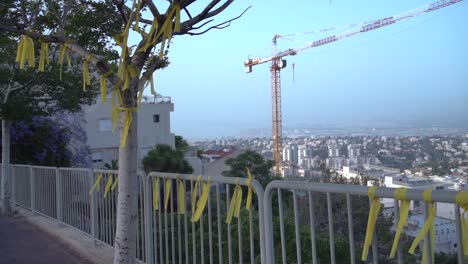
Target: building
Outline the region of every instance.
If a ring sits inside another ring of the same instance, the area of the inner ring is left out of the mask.
[[[297,165],[299,161],[299,150],[297,145],[295,144],[291,144],[286,146],[285,147],[283,150],[283,160],[284,162],[288,162],[291,164]]]
[[[347,148],[348,150],[348,157],[350,160],[355,159],[357,159],[361,154],[361,145],[359,144],[349,144]]]
[[[338,157],[340,155],[339,150],[339,146],[336,144],[329,144],[328,147],[328,157]]]
[[[339,170],[343,168],[343,166],[347,165],[347,159],[343,157],[330,157],[326,159],[326,164],[328,168],[332,169]]]
[[[138,114],[138,148],[137,153],[138,167],[141,167],[141,161],[153,147],[159,144],[165,144],[175,148],[175,136],[170,129],[170,113],[174,111],[174,105],[171,101],[171,97],[154,97],[153,100],[143,101],[139,107]],[[118,159],[118,150],[120,143],[120,135],[118,127],[114,133],[112,132],[111,109],[110,101],[103,105],[101,101],[98,97],[98,103],[85,108],[87,143],[91,149],[93,165],[94,168],[103,168],[105,164]]]

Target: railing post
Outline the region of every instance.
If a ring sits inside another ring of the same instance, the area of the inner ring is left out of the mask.
[[[63,215],[62,196],[62,182],[61,180],[59,168],[55,168],[56,184],[56,209],[57,219],[59,223],[63,221]]]
[[[144,185],[144,209],[146,210],[145,215],[144,224],[145,228],[146,250],[145,249],[146,255],[146,264],[154,264],[153,252],[154,248],[153,233],[153,228],[152,217],[153,215],[152,210],[151,187],[152,189],[151,182],[152,177],[144,176],[142,181]]]
[[[33,213],[33,215],[36,215],[35,210],[36,210],[35,199],[36,201],[35,192],[35,180],[33,167],[31,165],[29,166],[30,172],[30,182],[31,200],[31,209]]]
[[[264,194],[263,199],[264,219],[263,224],[264,222],[265,244],[265,251],[266,263],[275,263],[274,252],[273,235],[272,212],[272,189],[270,185],[267,185]]]
[[[95,246],[97,241],[98,223],[97,219],[98,215],[97,210],[98,212],[96,196],[96,192],[94,192],[90,194],[91,204],[90,216],[91,224],[91,235],[95,242]],[[91,190],[95,180],[93,169],[89,169],[88,174],[90,185],[87,187]]]
[[[9,163],[8,172],[11,178],[11,184],[12,182],[11,191],[11,203],[13,211],[16,211],[16,175],[13,174],[13,165]]]

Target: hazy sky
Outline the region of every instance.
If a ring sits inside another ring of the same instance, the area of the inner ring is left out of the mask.
[[[456,5],[370,32],[351,37],[328,45],[308,50],[292,57],[287,57],[288,67],[282,71],[282,94],[283,126],[292,127],[303,124],[395,122],[413,120],[437,124],[449,122],[468,122],[468,0]],[[317,39],[342,32],[347,29],[340,29],[322,34],[299,34],[329,27],[339,27],[399,14],[432,3],[424,0],[404,1],[361,1],[312,0],[297,1],[264,0],[260,1],[236,1],[230,9],[218,17],[218,21],[236,16],[245,8],[252,4],[251,9],[240,19],[224,30],[213,30],[202,36],[184,36],[174,38],[170,50],[170,67],[155,74],[155,81],[158,92],[172,97],[175,107],[171,122],[173,132],[186,137],[205,137],[230,136],[251,128],[271,128],[271,94],[269,64],[255,66],[252,73],[246,74],[243,65],[248,56],[255,57],[271,56],[271,39],[276,34],[284,35],[298,33],[292,40],[279,40],[279,50],[298,47]],[[295,83],[291,64],[295,64]]]

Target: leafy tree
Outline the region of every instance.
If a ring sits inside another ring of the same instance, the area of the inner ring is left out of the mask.
[[[0,9],[0,32],[14,35],[17,40],[21,36],[23,43],[29,43],[33,40],[51,43],[60,47],[62,51],[71,52],[79,56],[85,69],[90,66],[101,74],[103,80],[108,80],[113,86],[114,103],[112,114],[115,125],[120,118],[121,144],[119,151],[119,171],[118,200],[114,263],[134,263],[135,249],[138,183],[137,172],[137,117],[138,95],[142,95],[147,83],[151,83],[153,72],[158,69],[167,66],[166,54],[165,50],[173,35],[201,35],[212,29],[220,29],[229,26],[231,22],[241,16],[210,26],[210,22],[232,4],[234,0],[211,0],[200,5],[196,0],[180,0],[165,2],[157,2],[153,0],[143,0],[129,1],[121,0],[83,1],[61,0],[57,1],[45,0],[24,1],[16,0],[6,0]],[[137,45],[131,47],[127,46],[129,31],[135,32],[135,38],[140,37]],[[118,57],[113,51],[116,46],[122,51]],[[82,78],[86,81],[89,76],[85,70]],[[111,65],[115,63],[119,64],[118,71]],[[107,84],[103,82],[101,87],[104,91]],[[21,57],[22,62],[28,57]]]
[[[18,121],[12,123],[11,128],[12,135],[11,140],[11,162],[19,164],[26,164],[46,166],[66,167],[71,165],[71,152],[66,148],[71,139],[70,134],[70,130],[61,126],[52,119],[40,117],[34,117],[32,122]]]
[[[110,165],[109,163],[106,163],[104,164],[104,168],[108,170],[118,170],[118,160],[111,160],[111,161]]]
[[[233,177],[247,177],[246,172],[246,168],[248,168],[255,179],[257,180],[265,187],[268,183],[276,178],[271,175],[271,171],[273,166],[273,160],[266,160],[258,153],[252,150],[248,150],[234,158],[227,159],[225,163],[230,166],[230,170],[222,172],[222,176]]]
[[[175,145],[176,151],[181,152],[183,154],[189,149],[189,145],[186,140],[184,140],[182,136],[175,136]]]
[[[183,153],[179,151],[172,149],[169,145],[160,144],[153,149],[148,152],[147,156],[144,157],[142,162],[144,167],[145,172],[148,173],[153,171],[157,172],[161,172],[184,173],[189,174],[193,172],[193,169],[184,158]]]
[[[88,93],[76,88],[82,81],[76,75],[77,67],[69,67],[61,74],[58,67],[52,68],[48,66],[48,71],[41,72],[29,67],[25,70],[21,71],[15,61],[15,54],[17,43],[17,39],[10,34],[1,34],[0,39],[0,118],[2,121],[2,174],[3,174],[1,187],[4,195],[3,200],[3,209],[6,214],[11,214],[10,197],[10,143],[10,128],[13,121],[22,121],[31,122],[33,117],[46,116],[50,116],[59,111],[67,110],[71,112],[75,112],[81,110],[81,104],[91,104],[96,94],[92,88]],[[0,7],[0,16],[4,16],[6,11],[3,7],[10,3],[2,3]],[[47,55],[47,58],[52,59],[51,66],[57,66],[57,63],[53,61],[53,56]]]

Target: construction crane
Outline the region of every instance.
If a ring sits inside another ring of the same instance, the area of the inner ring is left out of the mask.
[[[411,18],[453,5],[464,0],[440,0],[418,9],[406,12],[400,15],[387,17],[368,22],[357,24],[357,28],[311,42],[301,47],[293,48],[283,51],[277,51],[277,40],[283,36],[275,35],[272,40],[273,44],[273,55],[270,57],[262,58],[248,59],[244,64],[247,73],[251,73],[253,66],[265,63],[270,62],[272,107],[272,126],[273,156],[276,174],[280,174],[282,159],[282,125],[281,102],[281,94],[280,71],[286,67],[287,63],[283,57],[295,55],[304,50],[329,44],[339,40],[387,26],[403,20]]]

